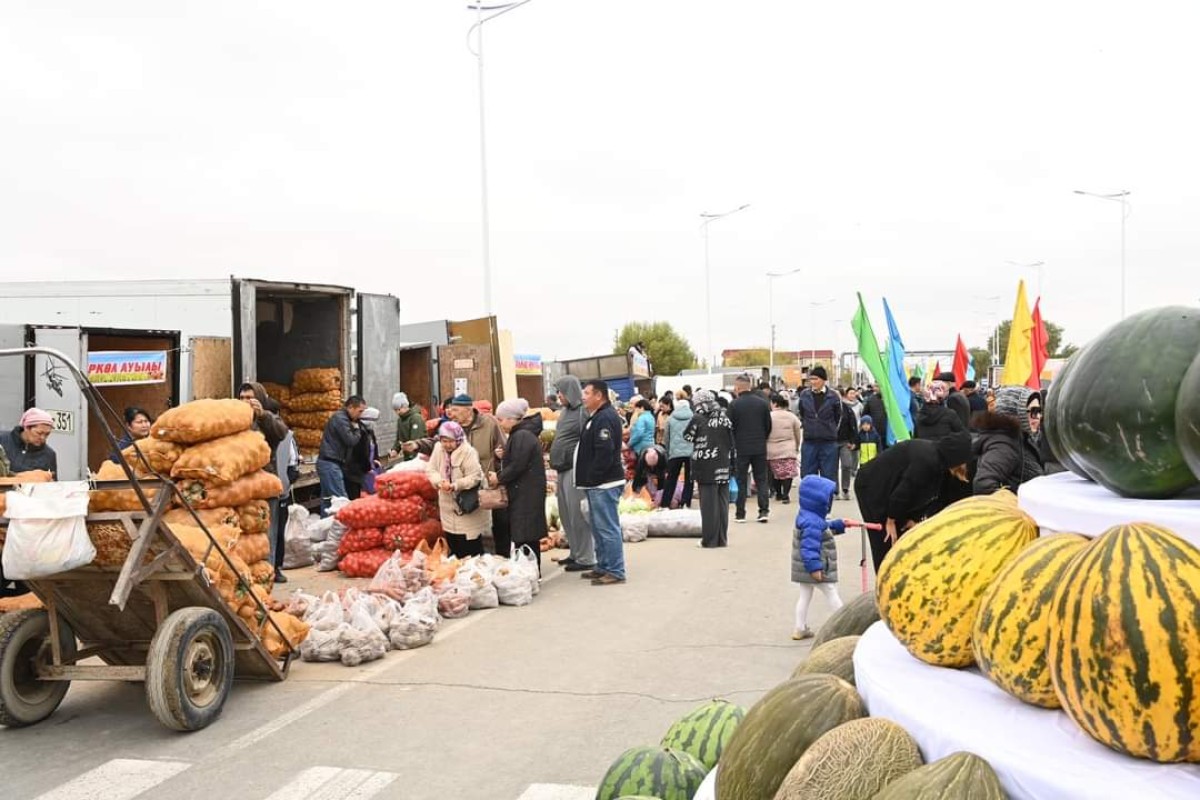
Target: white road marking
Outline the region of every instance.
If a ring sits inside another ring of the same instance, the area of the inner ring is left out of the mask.
[[[192,764],[184,762],[123,759],[113,759],[39,796],[36,800],[130,800],[168,780],[189,768]]]
[[[314,767],[304,771],[292,781],[269,796],[266,800],[367,800],[394,782],[400,775],[387,772],[329,767]]]
[[[517,800],[593,800],[597,788],[563,784],[531,784]]]

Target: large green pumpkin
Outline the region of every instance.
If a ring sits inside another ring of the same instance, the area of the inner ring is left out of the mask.
[[[1200,480],[1200,355],[1197,356],[1184,376],[1177,400],[1175,426],[1178,443],[1187,464],[1195,476]]]
[[[890,783],[879,793],[875,795],[874,800],[963,800],[1006,800],[1006,795],[996,774],[986,760],[968,752],[958,752],[917,769]]]
[[[661,747],[635,747],[624,752],[613,763],[606,773],[597,791],[596,800],[617,800],[624,797],[653,797],[662,800],[690,800],[704,781],[707,771],[695,758],[683,752]]]
[[[771,800],[790,770],[813,743],[826,733],[844,723],[867,716],[865,706],[853,686],[832,675],[812,674],[788,680],[768,692],[748,712],[720,759],[716,783],[716,796],[722,800]]]
[[[1080,353],[1072,366],[1068,384],[1056,398],[1052,421],[1058,428],[1055,435],[1069,457],[1065,464],[1122,496],[1142,498],[1169,498],[1199,483],[1186,462],[1175,433],[1177,402],[1184,377],[1200,349],[1200,309],[1172,306],[1140,312],[1109,328]]]
[[[685,752],[693,756],[709,770],[716,766],[724,749],[745,716],[745,710],[740,706],[718,698],[690,712],[672,725],[661,742],[661,746]]]
[[[853,655],[861,636],[855,635],[839,637],[814,648],[807,659],[797,666],[792,675],[793,678],[814,673],[834,675],[855,685]]]
[[[827,642],[840,637],[862,635],[875,622],[881,620],[874,592],[867,592],[860,595],[839,609],[822,625],[812,643],[814,649]]]
[[[885,718],[868,717],[848,722],[827,733],[814,743],[788,773],[774,800],[805,800],[820,798],[835,800],[869,800],[891,782],[922,766],[923,762],[917,743],[901,726]]]

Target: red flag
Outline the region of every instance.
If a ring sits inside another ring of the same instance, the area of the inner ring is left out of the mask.
[[[1035,303],[1032,317],[1033,323],[1031,342],[1032,370],[1026,386],[1036,390],[1041,388],[1041,375],[1049,356],[1048,351],[1048,332],[1040,311],[1040,297]]]
[[[931,381],[937,379],[941,375],[940,358],[935,364],[933,374],[930,379]]]
[[[953,364],[953,371],[957,387],[960,388],[965,381],[969,364],[969,355],[960,334],[957,339],[956,347]]]

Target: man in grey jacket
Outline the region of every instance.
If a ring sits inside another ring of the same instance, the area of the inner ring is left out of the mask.
[[[557,499],[561,523],[568,540],[570,555],[559,562],[567,572],[580,572],[594,569],[596,560],[594,539],[588,517],[582,510],[582,502],[586,495],[584,490],[577,488],[572,474],[575,452],[586,416],[582,403],[582,388],[579,379],[571,374],[559,379],[555,384],[561,406],[550,453],[550,465],[558,472]]]

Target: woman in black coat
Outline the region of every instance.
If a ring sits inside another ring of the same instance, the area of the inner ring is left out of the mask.
[[[915,437],[920,439],[937,440],[953,434],[964,432],[966,428],[959,414],[947,406],[947,385],[940,381],[933,381],[927,389],[925,403],[921,408],[915,421]]]
[[[1035,428],[1041,419],[1041,395],[1025,387],[1003,387],[996,394],[995,411],[984,412],[977,417],[976,428],[978,433],[973,447],[977,462],[975,476],[973,480],[974,494],[990,494],[1004,487],[1015,492],[1022,483],[1042,475],[1044,471],[1042,460],[1035,437]]]
[[[489,483],[506,487],[508,499],[507,517],[512,546],[529,545],[537,559],[540,571],[540,540],[547,535],[545,508],[547,481],[540,438],[543,428],[540,414],[525,416],[529,410],[528,403],[522,400],[502,402],[496,410],[496,418],[508,438],[500,460],[500,472],[488,474]]]
[[[868,530],[876,573],[897,537],[927,515],[945,491],[946,481],[963,483],[967,482],[967,464],[971,458],[971,437],[965,432],[945,437],[937,441],[914,439],[903,441],[884,451],[860,469],[855,481],[855,493],[863,519],[867,522],[882,524],[883,530]]]

